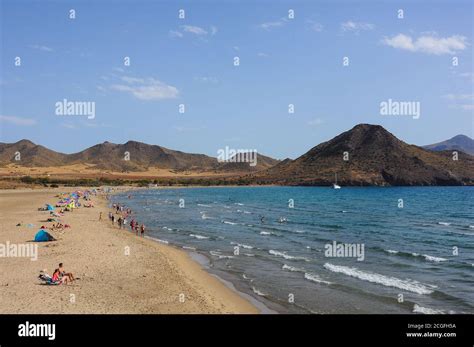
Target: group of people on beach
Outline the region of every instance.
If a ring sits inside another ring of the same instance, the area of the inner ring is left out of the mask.
[[[73,282],[75,279],[73,274],[69,272],[66,272],[63,266],[63,263],[59,263],[59,267],[54,271],[52,278],[53,281],[58,281],[61,283],[67,284]]]
[[[139,234],[143,237],[145,233],[146,227],[142,222],[141,224],[132,217],[132,210],[129,208],[124,207],[126,206],[119,204],[115,203],[111,206],[115,212],[115,215],[113,212],[109,212],[109,219],[113,225],[117,222],[119,229],[123,229],[127,227],[128,218],[131,218],[129,224],[131,231],[136,233],[137,237]],[[100,213],[99,220],[102,218]]]
[[[62,284],[69,284],[75,281],[76,279],[72,273],[68,272],[66,272],[64,268],[63,263],[59,263],[59,267],[55,269],[52,276],[48,275],[45,271],[46,270],[41,271],[39,277],[41,280],[45,281],[46,284],[57,284],[55,285]]]

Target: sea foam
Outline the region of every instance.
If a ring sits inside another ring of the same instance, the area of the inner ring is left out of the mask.
[[[432,314],[444,314],[444,311],[435,309],[432,309],[420,306],[417,304],[415,304],[413,308],[413,313]]]
[[[330,284],[332,283],[321,279],[318,275],[310,273],[305,273],[304,276],[304,278],[309,280],[313,282],[325,284]]]
[[[310,260],[304,257],[300,257],[288,255],[286,252],[277,251],[273,250],[269,250],[269,254],[280,257],[283,257],[284,259],[291,260],[301,260],[308,261]]]
[[[356,278],[361,280],[383,285],[383,286],[392,287],[424,295],[431,294],[433,290],[422,284],[416,281],[410,280],[404,280],[393,277],[386,276],[379,274],[362,271],[356,268],[352,268],[344,266],[339,266],[328,263],[324,263],[324,267],[332,272],[339,273]]]
[[[201,235],[195,234],[189,234],[189,236],[197,239],[209,239],[209,237]]]

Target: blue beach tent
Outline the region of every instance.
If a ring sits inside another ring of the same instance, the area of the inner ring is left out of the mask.
[[[46,207],[48,211],[53,211],[55,209],[52,205],[48,204],[46,204]]]
[[[42,229],[41,229],[36,233],[34,241],[37,242],[44,242],[53,241],[55,240],[53,236],[51,235],[46,231]]]

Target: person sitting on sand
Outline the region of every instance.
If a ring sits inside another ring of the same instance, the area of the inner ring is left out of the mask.
[[[59,263],[59,269],[61,278],[62,277],[67,276],[69,281],[71,282],[75,280],[75,279],[72,273],[70,273],[66,272],[63,266],[63,263]]]
[[[59,284],[68,284],[69,282],[69,278],[70,277],[66,276],[61,277],[60,274],[60,270],[56,268],[52,276],[52,281],[55,282],[59,282]]]

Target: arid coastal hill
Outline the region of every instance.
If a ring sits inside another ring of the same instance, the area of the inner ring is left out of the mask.
[[[75,178],[88,177],[99,178],[108,176],[124,178],[130,180],[150,180],[169,177],[190,179],[198,176],[201,180],[196,184],[205,184],[204,180],[219,177],[219,184],[267,184],[290,185],[332,185],[337,174],[339,184],[345,186],[375,185],[379,186],[398,185],[474,185],[474,157],[455,147],[449,150],[441,150],[437,147],[430,150],[403,142],[379,125],[360,124],[328,141],[316,146],[295,160],[287,159],[281,161],[259,154],[255,166],[249,165],[247,156],[245,162],[223,163],[212,157],[201,154],[192,154],[129,140],[126,144],[101,143],[74,154],[66,154],[53,151],[27,140],[22,140],[12,144],[0,143],[0,173],[2,177],[19,177],[23,175],[40,176],[50,171],[39,170],[43,168],[61,168],[61,178]],[[14,160],[17,153],[21,154],[21,160]]]
[[[294,160],[285,160],[273,167],[251,176],[257,181],[285,185],[329,185],[334,182],[336,172],[338,176],[338,182],[342,185],[468,185],[474,184],[474,157],[459,151],[456,159],[452,151],[433,152],[414,145],[410,145],[398,139],[392,134],[379,125],[360,124],[326,142],[320,144],[298,158]]]
[[[83,164],[87,165],[90,170],[100,170],[116,172],[140,172],[155,168],[179,171],[227,173],[231,172],[242,173],[262,170],[278,164],[278,160],[257,153],[256,166],[251,166],[246,163],[220,162],[215,158],[202,154],[192,154],[168,149],[160,146],[147,144],[135,141],[129,141],[124,144],[117,144],[106,142],[95,145],[80,152],[71,154],[59,153],[27,140],[22,140],[12,144],[0,143],[0,165],[5,166],[11,164],[28,167],[56,167]],[[20,160],[15,160],[16,152],[20,153]]]

